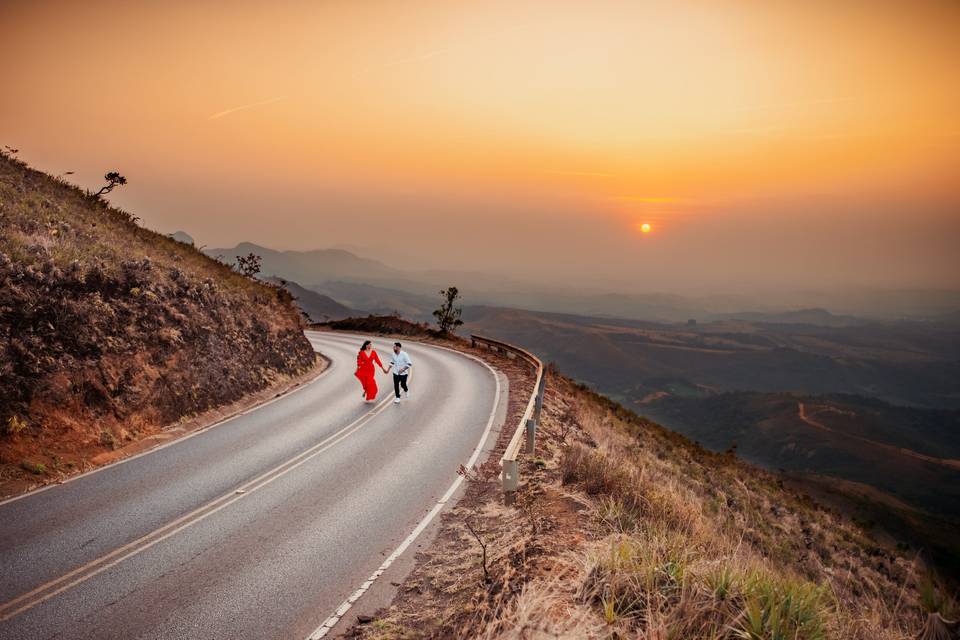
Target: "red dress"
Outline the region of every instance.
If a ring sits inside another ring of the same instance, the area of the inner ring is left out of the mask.
[[[358,355],[357,362],[357,368],[355,375],[360,381],[365,392],[367,400],[375,400],[378,392],[378,388],[375,379],[375,375],[374,362],[382,368],[382,364],[375,350],[371,350],[369,357],[365,351],[361,351]]]

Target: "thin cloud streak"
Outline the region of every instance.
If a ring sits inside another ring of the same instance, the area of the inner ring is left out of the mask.
[[[547,171],[546,173],[557,175],[577,176],[596,177],[616,177],[617,174],[596,172],[578,171]]]
[[[278,96],[276,97],[261,101],[231,108],[214,114],[208,117],[208,120],[212,121],[234,113],[239,111],[246,110],[275,103],[286,99],[286,96]]]
[[[637,202],[649,204],[656,204],[677,203],[681,202],[681,199],[673,197],[657,197],[624,195],[626,196],[617,196],[613,198],[615,200]]]

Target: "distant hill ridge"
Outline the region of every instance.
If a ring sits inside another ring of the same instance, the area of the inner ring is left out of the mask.
[[[333,320],[339,320],[357,314],[357,310],[353,309],[338,302],[331,297],[303,287],[296,282],[274,277],[267,277],[266,281],[286,289],[293,297],[296,304],[307,316],[311,322],[325,322]]]
[[[229,262],[240,256],[245,256],[252,253],[262,257],[261,272],[264,277],[274,276],[297,282],[304,286],[308,286],[322,280],[329,280],[363,278],[378,279],[399,277],[403,273],[378,261],[359,257],[347,251],[339,249],[320,249],[308,251],[279,251],[249,242],[242,242],[232,248],[208,248],[203,251],[211,257],[221,257]]]
[[[834,314],[823,308],[808,308],[774,313],[768,312],[743,312],[727,314],[719,314],[714,317],[718,320],[744,320],[754,322],[762,322],[780,324],[802,324],[831,327],[841,327],[862,325],[866,322],[862,319],[851,316]]]

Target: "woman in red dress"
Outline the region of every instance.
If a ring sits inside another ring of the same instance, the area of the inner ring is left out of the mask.
[[[375,379],[375,375],[374,362],[385,372],[387,372],[383,365],[376,352],[372,348],[372,344],[370,340],[366,340],[363,344],[357,358],[357,368],[355,375],[361,382],[363,389],[363,396],[366,401],[373,401],[377,398],[378,388]]]

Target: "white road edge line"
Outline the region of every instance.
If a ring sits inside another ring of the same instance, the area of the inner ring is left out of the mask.
[[[319,640],[328,634],[350,609],[366,592],[373,584],[416,539],[426,528],[452,497],[464,480],[464,476],[458,475],[446,492],[401,544],[389,555],[375,572],[364,582],[318,627],[308,636],[306,640]],[[485,430],[465,467],[471,469],[479,456],[492,428],[499,405],[501,388],[499,376],[492,366],[478,357],[442,346],[412,341],[422,345],[443,349],[474,360],[486,367],[493,375],[496,387],[493,406]]]
[[[5,499],[0,500],[0,506],[33,496],[48,490],[71,483],[80,479],[159,451],[214,429],[294,394],[318,381],[335,367],[333,360],[320,352],[315,350],[319,354],[328,361],[328,366],[310,380],[300,385],[266,401],[255,405],[183,436],[155,446],[136,454],[67,478],[60,482],[51,483]]]
[[[107,554],[12,599],[0,605],[0,622],[5,621],[89,579],[193,525],[226,507],[244,498],[281,477],[337,444],[360,429],[382,412],[390,403],[389,396],[366,413],[319,443],[229,492],[201,506],[187,514]],[[150,538],[162,532],[166,532],[144,544]],[[46,591],[41,598],[30,598]],[[94,571],[84,573],[88,568],[97,567]],[[77,574],[78,578],[62,584]],[[22,606],[12,609],[21,602],[26,602]],[[119,554],[124,554],[117,558],[110,560]],[[58,587],[52,591],[47,590]]]

